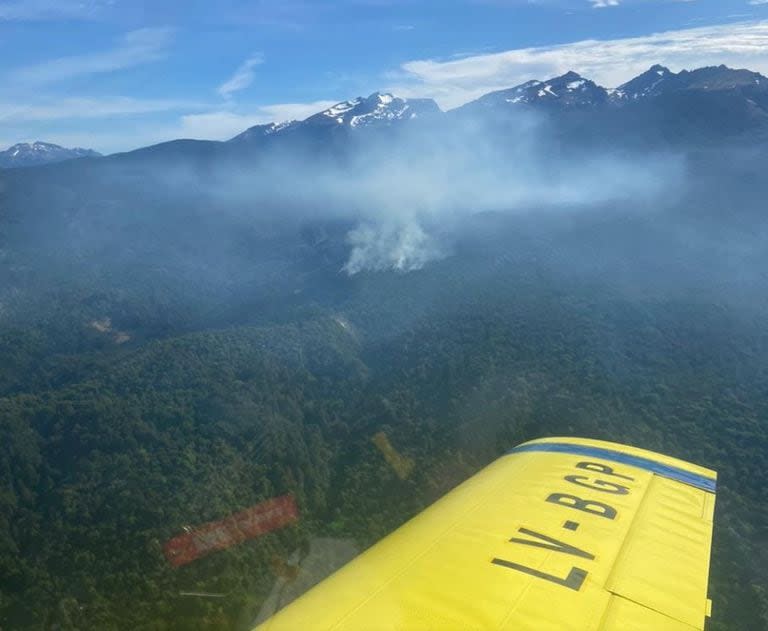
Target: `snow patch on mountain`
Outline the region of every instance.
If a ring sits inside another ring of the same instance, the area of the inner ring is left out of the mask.
[[[333,106],[322,112],[321,115],[339,120],[341,118],[343,119],[342,115],[356,108],[362,101],[362,99],[358,97],[352,101],[344,101]]]

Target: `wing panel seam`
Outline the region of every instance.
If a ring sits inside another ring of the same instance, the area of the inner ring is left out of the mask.
[[[663,616],[668,619],[677,622],[697,631],[701,631],[703,627],[689,625],[688,623],[657,609],[654,608],[627,597],[621,594],[616,593],[610,590],[606,590],[611,594],[611,598],[618,598],[627,601]]]

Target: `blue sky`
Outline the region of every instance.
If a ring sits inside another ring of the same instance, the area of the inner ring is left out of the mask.
[[[432,96],[446,110],[487,92],[535,78],[545,78],[573,69],[611,88],[659,61],[675,70],[719,63],[768,72],[768,0],[220,0],[0,0],[0,149],[19,141],[44,140],[114,152],[179,137],[225,139],[254,124],[304,117],[337,101],[379,90],[406,96]]]

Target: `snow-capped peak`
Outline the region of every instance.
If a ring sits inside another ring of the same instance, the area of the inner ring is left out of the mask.
[[[578,107],[601,104],[607,100],[607,93],[605,89],[572,71],[560,76],[545,81],[531,80],[512,88],[491,93],[482,97],[476,102],[479,106],[486,107],[503,103],[529,105],[549,105],[555,107]],[[473,103],[466,107],[474,107]]]
[[[256,141],[272,135],[280,135],[284,133],[319,128],[352,128],[391,124],[395,122],[440,113],[440,109],[432,99],[404,99],[388,93],[376,92],[367,97],[360,97],[340,102],[300,122],[294,121],[254,126],[232,138],[230,142],[243,142]]]
[[[96,152],[88,149],[78,148],[69,149],[50,143],[36,141],[32,143],[18,143],[4,151],[0,151],[0,168],[8,168],[43,164],[81,157],[95,157],[101,155]]]
[[[395,121],[411,119],[427,113],[435,113],[440,111],[435,102],[430,99],[404,99],[388,93],[376,92],[367,97],[358,97],[354,99],[341,102],[306,120],[305,124],[317,124],[323,121],[332,122],[337,126],[360,127],[369,126],[375,124],[389,124]]]
[[[611,95],[614,100],[622,101],[623,100],[633,101],[657,94],[668,79],[675,76],[669,69],[663,66],[657,64],[652,66],[645,72],[626,83],[611,91]]]

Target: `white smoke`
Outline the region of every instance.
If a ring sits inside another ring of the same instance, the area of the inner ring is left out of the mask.
[[[629,208],[654,208],[679,195],[686,178],[684,157],[676,154],[612,148],[606,143],[589,147],[571,143],[565,148],[549,120],[532,114],[523,114],[500,125],[480,120],[451,119],[439,127],[417,126],[358,136],[349,141],[353,148],[339,156],[302,150],[268,155],[256,171],[219,173],[213,197],[226,194],[245,206],[259,209],[259,219],[273,211],[262,213],[261,208],[279,209],[278,220],[316,221],[341,220],[355,226],[346,234],[350,252],[340,272],[352,275],[365,271],[411,272],[448,255],[470,218],[478,212],[524,213],[549,211],[574,212],[599,206],[624,212]]]
[[[363,224],[348,233],[347,239],[352,249],[348,260],[342,269],[351,276],[365,270],[375,271],[394,270],[400,272],[408,272],[420,269],[429,262],[440,259],[445,255],[445,251],[434,238],[424,232],[421,226],[412,219],[402,224],[377,225]]]
[[[624,157],[600,156],[578,156],[569,161],[543,158],[532,154],[517,162],[505,156],[495,156],[484,161],[474,161],[470,149],[461,154],[427,156],[409,169],[373,168],[356,178],[347,180],[344,197],[352,196],[370,203],[360,214],[359,223],[346,237],[351,250],[343,271],[350,275],[365,271],[412,271],[445,257],[450,249],[450,237],[460,234],[462,223],[478,212],[490,211],[508,213],[559,211],[576,212],[599,205],[624,211],[630,206],[647,207],[665,198],[673,198],[684,168],[682,160],[669,156]]]

